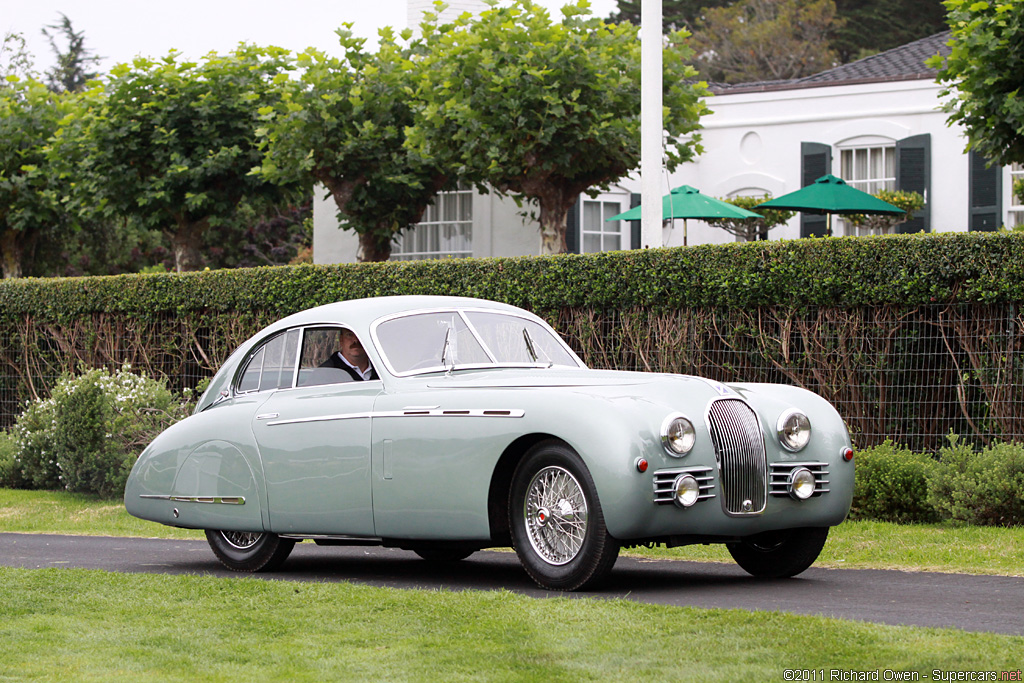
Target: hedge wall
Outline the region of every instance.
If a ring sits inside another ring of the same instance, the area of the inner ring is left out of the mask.
[[[1012,398],[1021,386],[1018,336],[1022,326],[1017,304],[1024,301],[1024,234],[952,234],[757,242],[583,255],[282,267],[188,273],[0,282],[0,426],[8,424],[25,399],[45,394],[60,373],[76,367],[133,363],[183,386],[211,372],[235,346],[265,323],[295,311],[336,300],[398,294],[444,294],[479,297],[512,303],[545,315],[593,366],[696,373],[722,380],[782,381],[804,385],[828,397],[850,416],[855,433],[888,436],[925,450],[950,429],[984,438],[1024,433]]]
[[[395,294],[451,294],[494,299],[533,309],[550,310],[566,307],[617,309],[639,306],[667,310],[680,307],[725,308],[906,305],[940,302],[1024,301],[1024,233],[956,234],[788,240],[550,257],[471,259],[238,269],[195,273],[4,281],[0,285],[0,322],[32,314],[58,323],[92,312],[128,313],[145,317],[159,312],[259,310],[285,313],[336,300]]]

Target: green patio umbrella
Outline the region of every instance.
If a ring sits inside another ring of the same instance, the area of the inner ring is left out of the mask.
[[[674,189],[662,198],[663,205],[662,216],[663,220],[680,218],[684,219],[684,246],[687,242],[686,231],[686,219],[703,219],[730,218],[734,219],[759,218],[759,214],[738,207],[716,198],[701,194],[699,190],[687,185],[683,185]],[[637,206],[627,211],[609,218],[605,221],[622,220],[639,220],[641,216],[641,207]]]
[[[828,173],[811,184],[792,192],[770,200],[757,206],[765,208],[827,214],[828,234],[831,235],[831,214],[903,214],[905,211],[870,194],[849,186],[845,181]]]

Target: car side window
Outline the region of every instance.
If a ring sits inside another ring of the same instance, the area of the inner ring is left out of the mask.
[[[353,377],[346,371],[329,363],[330,358],[340,351],[339,338],[342,328],[338,327],[313,327],[305,329],[300,357],[297,386],[301,387],[333,384],[354,381]]]
[[[293,382],[300,330],[290,330],[273,337],[258,348],[252,355],[246,366],[236,387],[237,393],[245,393],[293,387]]]

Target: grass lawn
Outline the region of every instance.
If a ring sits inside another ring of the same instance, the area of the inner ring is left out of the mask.
[[[592,600],[557,596],[542,600],[501,592],[395,590],[338,583],[320,584],[188,576],[128,575],[85,570],[25,570],[0,568],[0,680],[135,681],[330,681],[334,680],[399,681],[784,681],[786,669],[865,671],[1017,671],[1024,638],[936,629],[885,626],[789,614],[651,606],[622,600]]]
[[[1024,637],[966,633],[955,630],[889,626],[780,613],[668,607],[613,600],[560,596],[536,599],[505,592],[397,590],[341,583],[301,583],[234,578],[121,574],[75,569],[0,569],[0,681],[92,681],[333,681],[648,681],[653,680],[730,681],[840,680],[833,673],[890,671],[918,672],[922,681],[937,671],[1018,671]],[[819,565],[837,567],[879,567],[1019,575],[1024,562],[1024,530],[895,525],[861,522],[836,527]],[[63,493],[0,490],[0,531],[187,538],[202,538],[202,532],[178,530],[128,517],[119,502]],[[731,561],[720,546],[629,551],[653,557]],[[792,669],[804,670],[805,679],[786,675]]]

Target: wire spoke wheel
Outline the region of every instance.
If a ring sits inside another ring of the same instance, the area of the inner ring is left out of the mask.
[[[221,530],[206,530],[207,541],[220,562],[226,567],[234,571],[247,572],[271,571],[278,568],[285,561],[295,545],[295,540],[282,538],[274,533]]]
[[[588,519],[587,502],[580,484],[570,472],[560,467],[547,467],[536,474],[528,486],[526,504],[524,508],[525,521],[531,545],[540,557],[554,565],[564,565],[575,558],[582,547],[586,535]]]
[[[221,531],[219,532],[225,541],[233,547],[239,550],[246,550],[251,548],[257,544],[263,535],[262,533],[227,531]]]
[[[509,500],[510,530],[514,548],[526,572],[541,586],[548,589],[570,591],[593,587],[607,577],[619,553],[619,544],[608,532],[595,484],[583,458],[563,442],[552,439],[538,443],[523,456],[513,476]]]

